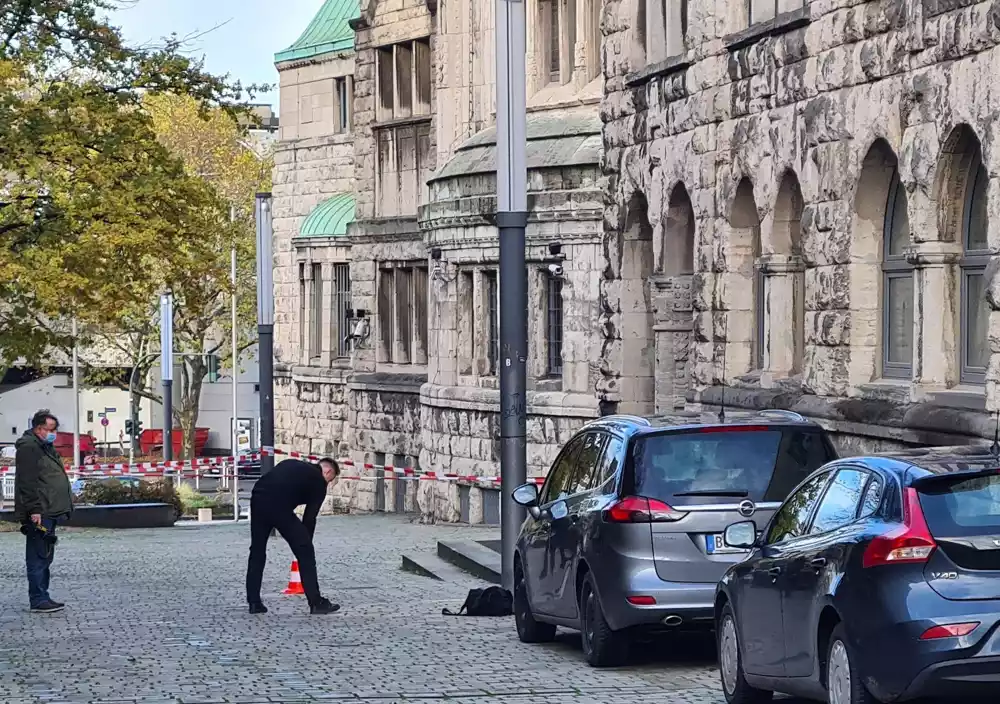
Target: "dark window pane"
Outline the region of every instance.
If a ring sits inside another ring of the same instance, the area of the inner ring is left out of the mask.
[[[887,317],[885,329],[886,362],[898,365],[908,365],[912,364],[913,314],[913,278],[911,273],[899,276],[886,276],[886,307],[884,313]]]
[[[541,503],[545,504],[567,496],[570,484],[573,478],[573,471],[576,465],[576,459],[583,447],[583,437],[579,436],[571,441],[564,449],[550,470],[550,474],[541,499]]]
[[[829,471],[815,477],[799,489],[793,496],[789,498],[776,515],[768,531],[767,544],[774,544],[785,540],[803,535],[811,513],[826,482],[829,477]]]
[[[882,499],[884,486],[880,478],[876,477],[872,477],[865,492],[865,495],[863,500],[859,517],[864,518],[873,515],[879,509]]]
[[[903,255],[909,244],[909,228],[906,193],[896,173],[894,173],[891,181],[889,206],[887,216],[889,220],[887,224],[887,238],[886,255],[892,257],[898,257]]]
[[[836,454],[823,433],[794,429],[785,430],[773,478],[763,498],[766,501],[783,501],[798,484],[817,469],[836,458]]]
[[[987,231],[988,224],[987,203],[987,197],[988,175],[980,160],[977,160],[977,166],[968,202],[967,223],[967,230],[965,238],[965,247],[967,251],[979,251],[988,250]]]
[[[965,337],[965,367],[982,370],[988,366],[989,358],[988,339],[987,341],[990,309],[985,297],[986,289],[985,272],[981,270],[965,271],[965,316],[963,333]]]
[[[576,461],[577,468],[571,483],[570,493],[574,494],[587,491],[594,486],[594,477],[607,436],[603,433],[597,432],[591,432],[586,434],[583,447]]]
[[[844,469],[839,471],[826,493],[823,497],[818,509],[810,533],[820,533],[830,531],[852,522],[855,518],[867,477],[866,473],[851,469]]]
[[[925,519],[932,534],[938,538],[970,537],[984,535],[1000,535],[1000,473],[986,476],[962,479],[946,477],[920,487],[919,496]]]
[[[563,321],[563,301],[562,296],[563,282],[561,277],[549,275],[547,281],[547,301],[548,305],[547,318],[547,371],[549,375],[556,376],[561,375],[563,368],[562,355]]]
[[[611,435],[605,447],[604,452],[593,483],[595,487],[603,487],[604,492],[608,492],[612,489],[613,479],[617,474],[620,464],[619,460],[624,443],[621,439]]]

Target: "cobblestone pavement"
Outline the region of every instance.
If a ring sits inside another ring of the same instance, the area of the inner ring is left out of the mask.
[[[36,702],[250,703],[346,700],[370,704],[448,699],[450,704],[605,702],[708,704],[722,703],[710,646],[685,644],[678,649],[686,654],[640,654],[639,661],[626,668],[598,671],[583,664],[578,638],[569,633],[547,647],[519,644],[511,619],[442,617],[442,606],[457,607],[475,581],[444,583],[400,571],[401,551],[433,549],[437,538],[483,536],[479,529],[420,525],[393,516],[339,516],[320,519],[316,540],[323,590],[344,608],[329,617],[309,617],[303,597],[281,597],[291,556],[281,539],[272,541],[264,593],[270,614],[250,617],[244,607],[243,580],[248,541],[247,525],[214,525],[132,532],[64,531],[53,568],[53,596],[70,604],[65,613],[49,615],[29,615],[23,567],[23,538],[18,534],[0,534],[0,700],[6,704]]]

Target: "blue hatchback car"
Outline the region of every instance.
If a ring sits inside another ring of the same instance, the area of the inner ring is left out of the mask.
[[[813,473],[794,490],[764,527],[747,520],[727,527],[725,544],[750,550],[748,558],[730,568],[717,588],[715,608],[721,677],[726,700],[731,704],[747,704],[771,700],[774,690],[838,704],[903,701],[925,697],[989,697],[995,702],[1000,695],[1000,448],[992,451],[981,448],[928,448],[873,457],[859,457],[831,462]]]

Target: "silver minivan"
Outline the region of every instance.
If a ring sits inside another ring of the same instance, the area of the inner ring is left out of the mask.
[[[832,443],[823,428],[793,412],[774,410],[704,422],[608,415],[583,427],[561,450],[540,490],[532,482],[515,489],[514,500],[529,509],[515,548],[514,608],[518,634],[523,642],[551,641],[558,626],[580,630],[586,660],[595,667],[619,664],[627,655],[629,642],[638,632],[681,631],[713,627],[715,586],[731,564],[744,558],[746,551],[727,546],[722,535],[729,524],[752,518],[761,530],[787,494],[811,472],[837,456]]]

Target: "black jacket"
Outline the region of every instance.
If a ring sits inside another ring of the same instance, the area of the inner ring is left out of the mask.
[[[44,442],[30,430],[15,442],[16,453],[15,460],[15,519],[26,522],[31,514],[40,514],[47,519],[69,515],[73,510],[71,485],[66,473],[62,459],[56,452],[53,446]]]
[[[315,529],[316,518],[326,498],[328,485],[319,465],[295,459],[286,459],[277,464],[257,481],[253,488],[251,511],[293,511],[300,505],[306,506],[302,521],[312,535]]]

